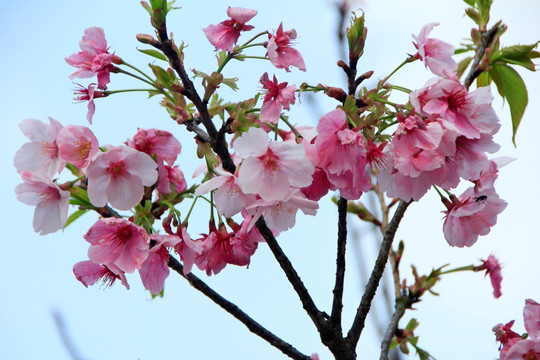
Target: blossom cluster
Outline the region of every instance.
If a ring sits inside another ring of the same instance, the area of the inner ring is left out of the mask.
[[[528,334],[520,335],[511,329],[515,321],[511,321],[505,325],[498,324],[492,328],[496,338],[500,343],[500,360],[540,359],[540,304],[532,299],[526,299],[525,306],[523,311],[524,323]]]
[[[35,207],[34,230],[43,235],[62,229],[67,223],[70,197],[84,210],[92,209],[104,216],[92,226],[84,237],[89,243],[88,260],[74,265],[74,274],[86,287],[101,279],[109,285],[118,279],[128,288],[126,273],[139,272],[144,286],[154,294],[159,294],[168,275],[169,253],[174,250],[182,259],[185,275],[195,265],[208,274],[217,274],[228,264],[247,266],[259,243],[265,240],[255,225],[263,218],[275,236],[295,226],[297,210],[309,215],[316,215],[319,200],[331,191],[338,191],[342,198],[353,202],[377,185],[388,197],[419,201],[433,185],[450,194],[443,202],[446,207],[443,231],[448,244],[461,247],[474,245],[480,235],[487,235],[506,205],[493,188],[499,170],[508,160],[487,158],[500,147],[492,140],[500,124],[491,106],[492,97],[488,86],[471,92],[458,80],[452,46],[428,36],[435,24],[427,24],[415,38],[416,53],[411,59],[421,59],[436,77],[422,88],[410,93],[409,104],[396,107],[397,130],[380,134],[361,121],[367,119],[356,107],[360,121],[355,121],[344,102],[320,118],[316,127],[290,125],[290,132],[279,128],[285,120],[282,112],[296,102],[297,87],[270,77],[266,72],[260,77],[263,99],[261,109],[250,109],[255,115],[245,127],[237,126],[230,144],[236,169],[230,173],[221,165],[207,162],[205,178],[193,193],[199,198],[212,191],[210,201],[217,209],[219,223],[211,216],[207,233],[194,240],[187,231],[187,221],[181,222],[173,208],[163,220],[163,235],[153,227],[153,220],[161,218],[163,204],[172,207],[185,198],[176,196],[188,191],[183,173],[175,163],[182,145],[170,132],[154,129],[141,129],[121,146],[100,147],[96,137],[88,127],[71,125],[64,127],[52,118],[48,124],[27,118],[20,127],[29,141],[16,153],[14,163],[24,182],[15,189],[19,200]],[[79,69],[71,77],[97,77],[98,83],[77,89],[77,101],[88,101],[88,120],[90,124],[95,108],[93,99],[106,96],[111,72],[119,72],[124,60],[109,52],[103,30],[95,27],[86,30],[80,45],[82,51],[66,58],[67,63]],[[229,19],[202,30],[215,48],[236,57],[249,43],[237,45],[241,33],[254,28],[247,24],[257,11],[243,8],[228,8]],[[288,71],[291,65],[305,71],[304,59],[292,45],[297,36],[295,29],[284,31],[281,23],[262,45],[266,50],[266,57],[276,68]],[[184,101],[168,105],[170,111],[184,114],[175,118],[179,124],[189,117],[196,118]],[[60,185],[55,176],[66,167],[78,178]],[[473,185],[458,198],[450,193],[463,179]],[[500,267],[492,275],[496,296],[500,295]],[[135,208],[135,216],[121,217],[112,208],[125,211]],[[138,210],[153,218],[138,217]],[[175,96],[186,93],[178,83],[179,90]]]

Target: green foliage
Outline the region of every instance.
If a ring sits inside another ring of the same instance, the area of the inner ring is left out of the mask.
[[[79,209],[71,214],[68,218],[64,226],[64,228],[66,228],[72,223],[88,211],[88,209]]]
[[[512,123],[512,127],[513,131],[512,140],[515,146],[515,137],[526,107],[528,103],[528,92],[523,80],[517,71],[511,67],[506,65],[495,65],[490,73],[496,71],[498,76],[492,77],[500,93],[507,101],[510,108]]]
[[[161,60],[168,62],[168,59],[160,52],[156,50],[150,49],[136,49],[140,52],[158,59]]]

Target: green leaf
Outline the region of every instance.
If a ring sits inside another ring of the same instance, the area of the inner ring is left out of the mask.
[[[150,49],[136,49],[140,52],[148,55],[161,60],[169,62],[168,61],[168,59],[160,52],[156,50]]]
[[[467,69],[473,58],[474,57],[466,57],[458,63],[457,72],[458,77],[461,77],[465,71]]]
[[[504,92],[506,95],[506,99],[509,105],[512,119],[512,127],[513,131],[512,140],[515,146],[515,137],[526,107],[528,103],[528,93],[523,80],[517,71],[509,66],[504,65],[496,67],[500,74],[502,86],[504,87]]]
[[[472,7],[474,7],[476,0],[463,0],[466,4]]]
[[[174,80],[168,72],[159,66],[150,64],[149,65],[157,79],[160,83],[160,84],[166,88],[169,88],[171,84],[172,84]]]
[[[397,343],[396,337],[393,337],[390,343],[389,349],[391,350],[397,347],[398,345],[398,341]]]
[[[491,82],[491,78],[489,76],[488,72],[482,72],[476,79],[478,89],[480,87],[482,87],[489,86]]]
[[[480,25],[481,21],[481,16],[477,11],[472,8],[467,8],[465,11],[466,15],[473,20],[476,24]]]
[[[491,78],[496,85],[498,91],[500,95],[503,99],[504,101],[505,97],[504,84],[502,83],[502,79],[498,69],[498,66],[494,66],[489,70],[489,74]]]
[[[407,330],[415,330],[419,325],[418,321],[414,318],[412,318],[408,323],[405,328]]]
[[[76,211],[69,216],[64,226],[65,229],[68,226],[89,210],[87,209],[82,209]]]

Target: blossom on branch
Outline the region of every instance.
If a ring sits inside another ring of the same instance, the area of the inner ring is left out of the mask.
[[[105,265],[111,269],[117,268],[126,273],[131,273],[137,269],[139,269],[149,255],[150,238],[146,231],[142,228],[129,221],[122,218],[104,218],[97,221],[88,231],[84,237],[91,245],[88,251],[88,256],[90,260],[96,263]]]
[[[499,298],[502,295],[501,290],[502,275],[501,272],[501,266],[498,259],[493,255],[489,255],[487,259],[482,261],[482,265],[477,268],[477,271],[486,270],[486,276],[489,275],[490,277],[491,283],[494,289],[493,294],[495,298]]]
[[[39,172],[33,173],[23,171],[21,174],[24,183],[19,185],[14,189],[18,200],[28,205],[32,205],[36,206],[34,213],[33,224],[34,231],[43,235],[55,232],[63,227],[67,220],[70,193],[62,189],[43,174]]]
[[[412,43],[419,50],[414,56],[421,59],[433,74],[446,78],[457,79],[456,73],[457,67],[457,63],[451,58],[454,53],[454,48],[452,45],[437,39],[427,37],[435,26],[439,25],[439,23],[429,23],[423,26],[418,36],[412,35],[416,42]]]
[[[296,39],[297,35],[296,31],[293,29],[287,31],[283,31],[283,26],[281,22],[275,34],[268,34],[269,39],[267,45],[267,55],[272,64],[278,69],[282,68],[289,72],[289,66],[294,66],[298,68],[302,71],[306,71],[304,61],[300,53],[295,49],[291,47],[291,40]]]
[[[41,172],[49,178],[63,169],[65,163],[59,156],[58,147],[56,141],[59,132],[63,126],[56,120],[49,118],[49,125],[34,119],[25,119],[19,126],[24,135],[31,141],[24,144],[20,148],[16,153],[14,159],[14,165],[19,173],[26,170],[32,173],[37,172]]]
[[[110,74],[115,68],[114,63],[121,63],[121,59],[117,56],[108,52],[107,42],[102,28],[95,27],[86,28],[82,39],[79,44],[82,51],[71,55],[64,59],[68,64],[80,69],[69,76],[71,79],[76,78],[88,78],[97,75],[98,84],[98,88],[105,90],[107,85],[110,81]]]
[[[144,186],[151,186],[157,182],[158,174],[156,170],[157,164],[149,155],[126,146],[119,146],[97,155],[87,168],[88,186],[88,196],[93,205],[99,207],[103,207],[109,202],[112,206],[122,210],[128,210],[135,206],[141,201],[143,194]]]
[[[73,267],[73,272],[77,280],[81,282],[86,287],[93,285],[100,280],[105,287],[109,287],[113,285],[115,281],[119,279],[124,286],[129,290],[129,286],[124,272],[113,266],[111,266],[116,272],[112,271],[109,267],[95,263],[89,260],[76,263]]]
[[[182,240],[179,236],[173,235],[167,235],[151,234],[149,238],[157,243],[150,249],[148,257],[146,259],[139,269],[139,273],[144,287],[154,295],[160,294],[163,289],[165,280],[169,274],[168,262],[170,256],[168,248],[173,248]]]
[[[237,7],[229,7],[227,10],[227,15],[231,18],[216,25],[210,25],[202,30],[210,42],[215,48],[227,51],[232,52],[234,46],[238,40],[242,31],[247,31],[252,30],[255,26],[245,24],[257,14],[256,10]]]
[[[60,130],[57,139],[57,143],[59,151],[60,157],[64,160],[81,169],[87,167],[93,157],[99,150],[98,140],[90,129],[84,126],[68,125]]]
[[[287,86],[287,82],[280,83],[279,84],[274,74],[273,80],[269,80],[268,73],[265,72],[261,77],[260,81],[266,91],[260,113],[259,119],[264,122],[268,122],[274,124],[278,123],[283,108],[287,110],[290,110],[290,104],[295,104],[295,93],[296,87],[295,85]]]
[[[95,84],[91,84],[86,88],[80,84],[76,84],[80,87],[74,90],[75,95],[74,102],[81,102],[88,101],[87,109],[88,111],[86,117],[88,122],[92,125],[92,119],[95,112],[95,106],[94,99],[108,96],[106,91],[95,90]]]

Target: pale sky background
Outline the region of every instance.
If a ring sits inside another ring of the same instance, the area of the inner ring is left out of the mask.
[[[284,355],[256,336],[173,273],[165,283],[165,298],[153,300],[141,286],[138,274],[128,275],[131,291],[118,284],[109,289],[85,288],[72,275],[72,264],[86,259],[88,244],[82,237],[98,217],[89,213],[64,231],[42,237],[32,231],[33,208],[16,201],[13,189],[21,181],[12,164],[14,153],[26,140],[17,127],[23,118],[47,119],[48,115],[65,124],[86,125],[86,104],[73,104],[71,74],[74,70],[65,63],[63,58],[79,50],[78,43],[86,27],[97,26],[104,28],[111,51],[144,70],[151,59],[137,52],[136,33],[152,33],[148,15],[136,1],[30,1],[4,2],[0,7],[0,75],[5,87],[0,98],[5,139],[1,143],[1,222],[4,230],[0,266],[3,281],[0,296],[0,359],[70,359],[53,321],[52,311],[59,311],[82,359],[285,359]],[[493,105],[504,125],[495,140],[503,147],[496,156],[510,156],[518,159],[502,170],[497,185],[498,194],[509,203],[490,234],[468,249],[449,248],[442,235],[442,205],[432,192],[410,207],[396,237],[407,241],[401,272],[412,283],[409,265],[414,263],[422,274],[449,262],[455,267],[472,264],[494,252],[504,265],[501,299],[493,299],[491,284],[480,273],[449,274],[435,289],[441,296],[428,295],[401,322],[402,328],[411,316],[419,318],[419,345],[440,360],[498,358],[497,346],[490,328],[495,324],[516,319],[514,331],[523,332],[522,310],[526,297],[540,301],[540,239],[535,201],[540,197],[539,135],[540,91],[538,74],[519,69],[529,89],[530,103],[517,137],[517,148],[512,147],[509,109],[498,100]],[[342,71],[336,65],[338,50],[335,40],[336,13],[330,0],[298,1],[237,1],[233,3],[217,1],[179,1],[182,9],[169,15],[169,31],[188,45],[185,52],[186,67],[210,73],[215,67],[213,49],[200,29],[226,19],[226,6],[257,8],[253,33],[276,29],[283,20],[285,30],[294,27],[299,35],[297,47],[305,58],[308,72],[276,70],[267,62],[232,63],[225,69],[224,76],[240,76],[238,94],[223,88],[219,92],[231,102],[253,96],[260,87],[258,81],[263,72],[275,73],[280,82],[343,85]],[[318,334],[266,245],[261,244],[249,268],[229,266],[211,279],[197,269],[193,272],[269,329],[307,355],[316,352],[322,360],[333,358],[320,342]],[[374,79],[382,78],[414,50],[411,35],[428,22],[441,22],[430,35],[456,45],[467,35],[473,23],[462,16],[466,5],[461,1],[395,0],[365,1],[366,24],[369,30],[365,53],[359,64],[360,71],[375,70]],[[277,238],[321,309],[330,311],[335,266],[336,211],[328,196],[321,200],[317,217],[297,216],[297,226]],[[193,136],[173,123],[154,98],[147,102],[143,94],[122,94],[97,101],[93,129],[101,144],[120,144],[141,128],[155,127],[173,132],[184,146],[179,161],[189,185],[197,182],[190,177],[199,162],[194,155]],[[503,19],[509,28],[502,41],[503,45],[531,44],[540,38],[539,0],[499,0],[493,5],[492,20]],[[362,237],[363,245],[349,247],[345,298],[344,329],[348,329],[364,286],[358,274],[359,262],[354,250],[360,250],[369,270],[374,251],[368,229],[355,220],[350,223]],[[317,117],[335,108],[336,104],[319,95],[314,103],[305,99],[290,112],[292,122],[316,126]],[[393,83],[415,89],[421,87],[432,75],[418,61],[394,76]],[[377,359],[380,349],[370,320],[360,342],[359,359]],[[199,208],[203,215],[190,218],[191,236],[207,231],[205,206]],[[109,90],[140,87],[135,81],[113,74]]]

